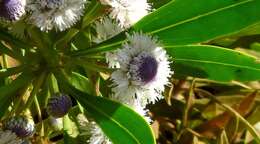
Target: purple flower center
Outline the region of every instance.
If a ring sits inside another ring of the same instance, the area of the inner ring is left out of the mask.
[[[13,117],[6,122],[4,127],[5,127],[6,130],[10,130],[15,133],[16,133],[17,136],[22,138],[30,136],[34,133],[34,123],[29,121],[29,120],[24,117],[19,116],[17,117]]]
[[[155,58],[146,54],[142,53],[141,53],[130,62],[130,73],[134,81],[138,81],[143,83],[145,84],[150,82],[153,81],[157,73],[158,65],[158,63]]]
[[[23,0],[2,0],[4,1],[0,2],[0,17],[2,17],[8,20],[12,21],[17,20],[25,13],[24,8],[25,7],[23,3]]]
[[[139,76],[143,82],[147,83],[153,80],[155,77],[157,73],[158,64],[156,60],[152,57],[146,57],[142,59],[142,63],[139,67]]]

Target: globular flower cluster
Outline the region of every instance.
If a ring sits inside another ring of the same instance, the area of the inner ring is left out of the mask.
[[[40,28],[43,31],[47,32],[53,29],[54,29],[58,31],[63,31],[69,28],[77,23],[80,19],[84,12],[85,6],[88,2],[89,1],[83,0],[2,0],[0,3],[0,18],[2,18],[5,20],[14,21],[18,21],[26,12],[27,11],[29,19],[28,22],[33,24]]]
[[[128,35],[129,42],[124,44],[122,49],[119,50],[117,54],[120,65],[120,69],[113,72],[111,77],[115,84],[113,91],[115,93],[113,97],[121,101],[126,101],[131,105],[138,101],[143,107],[149,103],[154,103],[158,99],[162,98],[161,94],[164,90],[164,86],[168,84],[168,78],[171,76],[172,72],[170,69],[169,57],[167,56],[166,51],[159,46],[157,40],[149,36],[141,34],[135,33],[132,35]]]
[[[157,100],[163,98],[162,93],[164,90],[165,85],[169,84],[168,80],[173,73],[170,68],[169,57],[156,38],[140,33],[135,33],[131,34],[127,34],[127,42],[123,44],[121,48],[115,51],[106,53],[106,58],[109,68],[118,68],[112,73],[111,78],[113,82],[113,86],[112,88],[113,94],[109,97],[114,100],[125,104],[129,106],[145,118],[147,122],[151,122],[151,120],[148,116],[145,108],[148,103],[153,103]],[[97,33],[96,42],[101,42],[114,36],[121,32],[123,28],[116,22],[111,19],[107,18],[100,22],[95,25]],[[91,144],[95,144],[110,143],[109,139],[104,135],[99,127],[94,123],[90,123],[88,127],[91,129],[92,136],[89,141]]]
[[[47,106],[47,110],[48,114],[55,118],[59,118],[62,117],[67,114],[70,109],[72,106],[72,102],[69,96],[68,96],[64,94],[57,94],[55,95],[50,98],[49,98]]]
[[[23,138],[31,136],[34,134],[35,129],[33,120],[30,119],[23,116],[17,116],[13,117],[9,118],[11,119],[6,120],[6,122],[4,124],[4,128],[5,130],[9,130],[16,134],[18,137]]]
[[[43,31],[48,31],[53,29],[53,28],[57,30],[63,31],[68,28],[74,25],[80,18],[83,14],[84,9],[84,5],[86,2],[86,0],[35,0],[27,4],[27,8],[31,13],[30,19],[34,25],[35,24],[38,27]]]

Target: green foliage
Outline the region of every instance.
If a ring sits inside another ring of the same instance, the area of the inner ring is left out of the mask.
[[[201,78],[206,78],[212,80],[223,82],[228,82],[233,80],[242,81],[248,81],[260,79],[260,74],[259,76],[260,69],[260,65],[257,61],[257,58],[240,52],[224,48],[214,46],[202,45],[190,45],[186,46],[179,46],[167,47],[167,51],[174,61],[173,66],[176,70],[177,74],[196,77]]]
[[[96,121],[102,129],[107,135],[115,143],[122,143],[126,142],[130,144],[141,144],[145,143],[154,144],[155,140],[153,136],[150,128],[142,117],[137,114],[129,108],[119,103],[104,98],[92,96],[82,92],[73,87],[62,73],[63,72],[57,72],[56,75],[58,79],[62,84],[62,89],[66,92],[72,94],[73,97],[79,101],[79,102]]]
[[[116,144],[155,144],[157,140],[160,143],[183,143],[187,144],[200,143],[236,144],[241,143],[260,143],[259,134],[254,126],[259,121],[260,101],[258,92],[260,88],[260,43],[260,15],[260,0],[159,0],[150,0],[155,10],[128,29],[109,39],[98,44],[93,43],[93,39],[96,35],[94,24],[100,17],[108,15],[109,6],[105,6],[96,0],[91,0],[90,4],[86,9],[81,21],[71,28],[63,32],[51,31],[47,33],[25,22],[27,16],[16,23],[3,22],[0,26],[0,52],[1,56],[0,85],[0,118],[3,120],[14,115],[25,115],[34,118],[37,128],[37,135],[31,139],[36,142],[47,143],[57,135],[62,134],[59,143],[79,143],[81,135],[81,125],[77,118],[78,114],[84,114],[90,121],[94,120],[98,124],[109,139]],[[126,34],[130,35],[135,32],[140,32],[157,38],[170,57],[171,64],[174,74],[166,88],[164,95],[165,99],[147,106],[154,121],[152,129],[143,117],[126,105],[108,99],[111,94],[111,87],[113,87],[109,78],[115,69],[107,68],[104,53],[119,49],[126,40]],[[62,130],[56,130],[46,124],[48,117],[45,111],[47,99],[57,92],[63,92],[73,97],[74,108],[63,119]],[[84,142],[89,139],[89,135],[85,135]]]
[[[198,0],[195,2],[192,0],[174,0],[141,20],[136,24],[133,27],[135,30],[140,31],[158,36],[165,46],[174,45],[178,45],[196,43],[204,42],[209,40],[240,31],[245,28],[258,22],[259,22],[260,18],[259,13],[260,11],[258,7],[260,3],[258,0],[241,0],[237,1],[231,0],[212,0],[210,1]]]

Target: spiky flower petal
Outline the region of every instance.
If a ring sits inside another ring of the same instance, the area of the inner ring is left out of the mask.
[[[135,23],[143,17],[148,14],[150,9],[151,9],[149,3],[146,1],[148,0],[101,0],[102,3],[108,5],[109,5],[112,7],[112,11],[110,15],[114,18],[115,18],[119,21],[121,26],[126,28],[129,27]]]
[[[23,116],[16,116],[11,118],[6,121],[5,121],[4,125],[4,129],[9,130],[13,132],[19,137],[23,138],[33,135],[34,131],[35,131],[34,124],[33,120],[27,118]]]
[[[93,40],[95,43],[99,43],[113,37],[114,36],[118,34],[124,30],[119,26],[119,24],[118,23],[114,21],[109,17],[105,17],[101,19],[100,20],[95,22],[94,27],[96,31],[96,38],[95,36]]]
[[[30,2],[27,6],[29,11],[31,11],[31,16],[30,18],[33,24],[40,28],[43,31],[48,31],[54,29],[61,31],[63,31],[68,28],[72,26],[79,20],[83,13],[86,1],[87,0],[37,0]]]
[[[121,68],[112,73],[111,77],[115,85],[116,86],[112,89],[114,93],[114,99],[125,102],[129,105],[133,105],[137,100],[141,105],[143,107],[145,107],[147,103],[154,103],[158,99],[162,98],[162,93],[164,90],[164,86],[168,84],[168,79],[171,75],[173,73],[170,68],[170,63],[168,60],[169,58],[165,50],[160,47],[156,39],[146,35],[142,34],[135,33],[131,36],[127,35],[129,42],[124,44],[122,49],[118,50],[117,57]]]
[[[68,96],[64,94],[56,94],[56,95],[50,98],[49,98],[47,106],[47,110],[48,114],[56,118],[58,118],[62,117],[67,114],[70,109],[72,106],[72,102],[69,96]]]
[[[21,144],[22,142],[22,140],[17,137],[16,134],[11,132],[12,131],[7,130],[3,131],[4,130],[0,129],[0,144]]]
[[[124,30],[120,27],[118,23],[114,21],[109,17],[106,17],[96,22],[95,23],[94,27],[96,31],[96,37],[93,38],[93,42],[98,43],[99,43],[113,37],[114,36],[118,34]],[[109,68],[119,68],[119,63],[117,62],[117,58],[115,54],[115,52],[106,52],[105,57],[106,57],[106,61],[108,64]]]
[[[25,10],[26,0],[3,0],[1,1],[0,2],[0,17],[4,18],[5,20],[14,21],[19,20],[21,17],[25,12]]]
[[[90,122],[87,126],[91,135],[90,139],[87,142],[90,144],[112,144],[112,143],[108,138],[103,132],[99,126],[94,122]]]

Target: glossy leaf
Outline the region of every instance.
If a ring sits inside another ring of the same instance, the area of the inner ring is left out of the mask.
[[[74,72],[73,72],[70,78],[70,81],[73,86],[79,90],[85,92],[89,94],[91,94],[91,85],[88,79],[89,78],[87,78],[84,76],[78,73]]]
[[[126,143],[129,144],[155,144],[155,139],[152,133],[151,129],[146,121],[140,116],[131,109],[127,107],[122,104],[97,96],[91,96],[84,92],[80,91],[74,87],[68,81],[65,75],[61,72],[56,72],[55,75],[60,83],[63,90],[64,91],[70,94],[81,103],[81,104],[92,117],[99,125],[105,133],[111,140],[113,143],[118,144]]]
[[[260,0],[211,0],[207,1],[203,0],[174,0],[159,9],[151,14],[147,16],[134,25],[134,30],[141,31],[158,36],[160,40],[162,40],[165,45],[175,45],[196,43],[203,42],[222,36],[234,33],[239,31],[251,25],[255,24],[260,21],[260,8],[259,10]]]
[[[131,32],[138,31],[152,35],[158,37],[161,42],[166,46],[190,44],[205,42],[224,36],[236,33],[241,31],[247,28],[252,28],[252,26],[260,22],[260,8],[259,10],[260,0],[212,0],[208,1],[202,0],[196,0],[196,2],[193,0],[172,0],[172,1],[161,7],[145,17],[138,22],[131,28]],[[94,46],[90,49],[85,49],[73,52],[72,55],[75,56],[82,56],[94,53],[109,51],[119,48],[122,43],[125,42],[125,33],[120,33],[120,34],[108,40]]]
[[[173,68],[175,71],[177,76],[190,76],[209,79],[224,82],[232,81],[233,80],[244,81],[259,80],[260,78],[259,71],[260,73],[260,64],[255,57],[241,53],[241,52],[214,46],[198,45],[192,46],[179,46],[171,47],[167,48],[168,53],[173,59]]]

